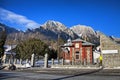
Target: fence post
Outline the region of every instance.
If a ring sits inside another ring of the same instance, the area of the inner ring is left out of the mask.
[[[46,52],[44,60],[44,68],[47,68],[48,66],[48,54]]]

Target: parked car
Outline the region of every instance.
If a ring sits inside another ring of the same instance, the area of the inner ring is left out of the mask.
[[[31,67],[30,63],[26,63],[21,66],[23,68],[30,68]]]

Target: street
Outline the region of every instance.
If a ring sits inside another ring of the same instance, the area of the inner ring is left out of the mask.
[[[95,70],[87,69],[89,70],[85,69],[87,70],[82,69],[84,70],[79,69],[77,70],[75,69],[71,70],[55,69],[43,69],[39,70],[33,70],[17,71],[9,71],[1,70],[0,73],[0,80],[120,80],[120,69],[113,69],[115,70],[111,69]]]

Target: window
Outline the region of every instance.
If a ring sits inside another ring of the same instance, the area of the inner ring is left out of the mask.
[[[76,59],[79,59],[79,56],[80,52],[78,51],[74,52],[76,53]]]
[[[79,59],[79,55],[76,55],[76,59]]]
[[[79,54],[79,51],[76,51],[76,54]]]

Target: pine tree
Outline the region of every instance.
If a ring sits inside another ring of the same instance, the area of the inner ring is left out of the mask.
[[[14,50],[16,53],[16,58],[20,59],[20,58],[24,60],[26,59],[30,59],[32,54],[34,53],[37,57],[40,56],[44,56],[46,52],[47,53],[50,54],[49,57],[53,57],[51,55],[53,54],[50,52],[54,52],[53,51],[49,49],[49,46],[40,40],[38,39],[30,39],[22,42],[19,43],[21,44],[18,44],[16,48]]]

